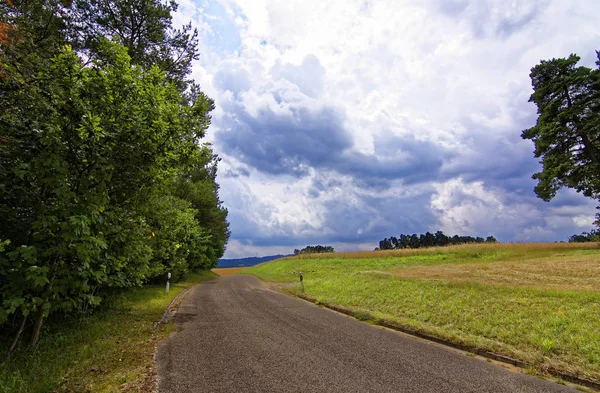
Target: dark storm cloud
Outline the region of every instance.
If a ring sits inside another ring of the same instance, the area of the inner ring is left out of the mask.
[[[534,157],[531,151],[532,147],[529,142],[521,140],[519,136],[515,135],[508,138],[504,136],[495,137],[490,134],[480,134],[469,137],[464,151],[458,152],[457,156],[452,160],[444,171],[442,177],[447,179],[460,176],[466,181],[475,181],[480,180],[491,186],[499,186],[508,191],[515,191],[526,186],[523,182],[526,181],[528,186],[532,175],[540,169],[540,165]]]
[[[375,243],[386,237],[397,236],[402,233],[424,233],[437,220],[428,209],[430,194],[421,194],[411,197],[399,199],[386,197],[366,196],[360,196],[360,204],[364,207],[358,210],[356,205],[347,201],[338,201],[326,203],[327,210],[326,221],[331,229],[340,234],[337,241],[351,243],[365,241],[371,241]]]
[[[474,181],[483,181],[488,186],[502,189],[508,192],[524,195],[531,195],[536,182],[531,179],[532,175],[540,170],[541,166],[534,156],[534,146],[532,142],[521,138],[521,132],[536,123],[535,111],[524,111],[523,107],[526,103],[528,94],[522,94],[515,88],[510,94],[512,98],[507,109],[511,116],[512,121],[510,125],[498,126],[490,126],[474,120],[464,115],[460,120],[461,126],[468,131],[465,137],[460,141],[463,146],[452,159],[446,161],[441,177],[445,179],[460,177],[467,182]],[[492,118],[498,116],[494,111],[483,114]]]
[[[276,226],[269,232],[259,230],[256,224],[245,219],[241,216],[231,216],[232,232],[241,243],[257,246],[293,246],[299,244],[359,243],[372,242],[375,248],[379,240],[387,237],[404,233],[422,233],[429,230],[429,226],[435,223],[435,218],[427,208],[429,201],[429,195],[425,194],[399,200],[381,197],[365,196],[357,196],[359,200],[358,207],[356,203],[345,200],[330,201],[325,203],[326,211],[324,227],[319,229],[311,228],[308,224],[295,232],[281,223],[271,223]],[[266,216],[268,212],[261,214]]]
[[[431,142],[420,140],[411,135],[396,135],[392,132],[383,130],[373,143],[373,152],[369,154],[361,152],[354,145],[354,138],[347,129],[347,119],[344,111],[328,106],[313,109],[313,100],[307,97],[316,97],[322,92],[325,72],[317,57],[308,54],[299,65],[277,63],[269,71],[274,80],[253,93],[266,100],[277,103],[279,108],[273,109],[266,104],[250,114],[241,102],[248,97],[240,97],[240,92],[251,90],[249,72],[229,64],[216,73],[214,83],[217,88],[233,92],[236,98],[230,101],[219,103],[227,113],[217,121],[220,130],[216,135],[217,142],[226,154],[236,157],[239,161],[264,173],[278,175],[308,176],[310,169],[332,171],[352,177],[357,187],[384,190],[395,180],[401,180],[406,185],[438,179],[443,163],[455,154]]]
[[[312,168],[319,170],[328,170],[353,177],[356,185],[366,188],[376,187],[384,190],[392,180],[401,180],[406,184],[414,184],[437,179],[444,160],[450,158],[454,154],[430,142],[418,140],[411,135],[401,136],[390,134],[374,140],[374,153],[370,154],[361,153],[353,149],[352,135],[344,128],[344,114],[332,108],[323,108],[315,111],[301,107],[289,107],[293,115],[277,114],[267,108],[260,110],[257,116],[252,116],[237,106],[238,111],[226,120],[223,128],[229,130],[219,132],[216,137],[226,153],[235,157],[246,164],[266,173],[278,175],[285,174],[301,177],[306,176]]]
[[[245,168],[238,168],[232,169],[228,169],[224,172],[223,176],[227,178],[231,178],[248,177],[250,176],[250,172]]]
[[[486,189],[501,190],[503,206],[524,205],[541,212],[548,211],[549,205],[536,197],[533,191],[536,181],[530,178],[541,167],[532,154],[533,144],[520,139],[521,125],[513,130],[493,129],[465,120],[462,125],[471,131],[461,143],[464,147],[453,152],[432,142],[419,140],[412,136],[381,132],[374,142],[372,154],[355,151],[350,133],[344,127],[346,120],[343,113],[333,108],[314,110],[285,103],[290,113],[277,114],[267,108],[257,111],[255,116],[250,115],[240,106],[234,105],[225,127],[217,135],[224,151],[246,165],[267,174],[307,176],[312,168],[317,173],[305,195],[316,199],[335,188],[348,187],[348,198],[318,203],[323,205],[325,213],[318,228],[307,222],[293,225],[273,219],[268,206],[253,206],[254,213],[269,223],[269,231],[261,230],[261,225],[238,213],[231,215],[232,229],[236,239],[255,246],[294,246],[299,244],[352,243],[373,242],[373,247],[383,238],[404,233],[421,233],[439,229],[439,213],[430,208],[433,189],[409,198],[374,197],[371,192],[384,192],[399,180],[404,186],[432,181],[442,182],[459,177],[466,183],[481,181]],[[514,230],[515,218],[487,223],[479,216],[472,236],[487,236],[492,234],[502,241],[512,241],[565,239],[579,230],[574,223],[569,224],[569,213],[551,213],[565,223],[550,236],[545,214],[519,218],[519,227],[532,229],[526,236]],[[573,193],[560,193],[552,204],[554,208],[579,208],[587,202]],[[482,202],[475,195],[461,195],[460,204],[476,206]],[[370,191],[368,196],[355,191],[361,189]],[[336,174],[343,175],[346,180],[336,179]],[[523,125],[531,119],[523,119]]]
[[[310,167],[328,167],[347,149],[351,147],[352,141],[351,136],[343,127],[343,114],[331,108],[324,108],[314,112],[306,108],[290,108],[292,116],[277,114],[267,108],[261,109],[255,118],[241,109],[231,121],[230,127],[231,131],[218,132],[217,137],[226,153],[234,156],[239,160],[263,172],[273,174],[289,174],[300,177],[307,175]]]
[[[222,196],[229,209],[233,239],[248,246],[295,248],[298,244],[356,243],[375,242],[385,237],[443,229],[481,236],[492,234],[503,241],[560,240],[584,229],[589,216],[591,225],[594,203],[576,193],[561,191],[550,204],[536,197],[532,175],[542,169],[533,154],[533,144],[520,138],[522,130],[537,124],[535,105],[527,102],[531,92],[528,70],[541,59],[568,55],[572,50],[584,56],[583,63],[593,66],[595,57],[588,32],[595,31],[594,6],[573,6],[574,2],[538,0],[520,2],[465,0],[431,0],[410,3],[411,12],[404,12],[405,5],[391,2],[373,7],[365,0],[357,15],[349,4],[347,14],[310,21],[313,31],[348,31],[350,40],[338,34],[323,35],[316,45],[294,23],[306,20],[292,8],[266,6],[239,26],[244,43],[238,52],[215,61],[211,56],[204,56],[202,77],[211,76],[218,108],[213,119],[215,149],[224,159]],[[424,34],[411,34],[416,20]]]
[[[404,185],[415,184],[438,179],[443,162],[453,156],[452,152],[430,142],[418,140],[410,135],[400,136],[391,134],[378,138],[374,142],[374,154],[369,154],[350,152],[338,162],[335,168],[338,172],[355,176],[358,184],[362,183],[375,186],[380,185],[385,181],[402,180]]]

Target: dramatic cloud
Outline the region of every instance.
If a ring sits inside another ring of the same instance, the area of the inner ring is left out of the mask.
[[[324,108],[314,112],[304,107],[289,106],[276,112],[267,107],[258,109],[255,117],[243,110],[233,114],[226,130],[218,135],[218,140],[227,154],[234,155],[243,162],[261,171],[272,174],[292,174],[298,176],[306,176],[310,167],[326,167],[339,158],[342,153],[352,145],[351,137],[344,129],[342,123],[344,117],[332,108]],[[272,97],[276,101],[280,101],[281,97]]]
[[[565,240],[568,235],[590,229],[595,211],[594,203],[571,191],[564,191],[549,204],[534,197],[532,174],[539,170],[531,143],[520,138],[521,131],[536,123],[535,106],[527,102],[531,91],[528,72],[539,60],[579,53],[583,63],[592,66],[600,36],[600,4],[562,0],[511,2],[499,0],[409,0],[392,2],[355,0],[288,0],[186,0],[180,2],[179,24],[191,19],[201,33],[201,58],[194,68],[194,77],[217,103],[209,136],[222,160],[219,172],[221,196],[230,211],[232,239],[227,252],[228,257],[277,253],[314,243],[330,244],[339,249],[373,248],[382,237],[442,229],[450,234],[493,235],[504,241]]]

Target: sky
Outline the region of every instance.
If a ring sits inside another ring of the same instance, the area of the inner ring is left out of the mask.
[[[559,241],[593,228],[596,203],[571,190],[562,190],[551,203],[538,199],[533,191],[536,181],[530,177],[542,168],[533,154],[533,143],[520,137],[522,131],[536,124],[536,106],[528,101],[532,91],[528,73],[540,60],[579,54],[582,65],[593,67],[600,44],[600,2],[596,0],[378,0],[180,0],[175,24],[191,22],[199,31],[201,56],[194,64],[192,76],[216,105],[206,139],[222,159],[219,165],[220,196],[229,212],[231,235],[225,258],[291,253],[294,249],[318,244],[335,246],[336,251],[371,250],[385,237],[441,230],[448,235],[494,236],[501,241]]]

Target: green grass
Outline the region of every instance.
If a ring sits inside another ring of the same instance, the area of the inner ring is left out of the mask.
[[[164,293],[164,285],[150,286],[124,291],[112,297],[106,305],[89,317],[60,321],[52,321],[48,323],[36,351],[21,348],[0,371],[0,392],[34,393],[39,392],[113,392],[117,391],[140,392],[148,390],[152,375],[155,344],[161,339],[168,336],[172,328],[172,324],[162,325],[152,334],[153,324],[158,321],[173,298],[183,290],[199,282],[216,277],[213,272],[200,272],[189,275],[186,280],[173,284],[168,295]]]
[[[353,311],[362,319],[372,321],[385,321],[401,327],[502,354],[530,363],[541,373],[552,369],[600,382],[600,259],[600,249],[597,243],[584,245],[558,244],[519,244],[473,245],[441,248],[374,253],[333,254],[284,259],[256,266],[242,271],[272,282],[293,282],[298,280],[295,272],[302,271],[304,276],[305,294],[322,304],[340,306]],[[559,271],[569,272],[568,286],[557,288],[555,271],[548,288],[543,275],[550,275],[553,265]],[[482,270],[466,281],[455,271]],[[501,285],[502,277],[495,277],[508,272],[511,278],[510,285]],[[532,273],[540,276],[539,285],[531,285]],[[586,290],[576,290],[578,281],[588,286]],[[520,268],[526,273],[521,284],[518,280]],[[298,292],[301,288],[295,285],[289,291]]]

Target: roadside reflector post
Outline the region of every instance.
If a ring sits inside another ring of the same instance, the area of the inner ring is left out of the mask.
[[[303,275],[302,272],[300,272],[298,273],[301,285],[301,289],[303,293],[304,291]]]
[[[171,277],[171,273],[169,271],[167,274],[167,279],[165,293],[168,294],[169,292],[170,281]]]

